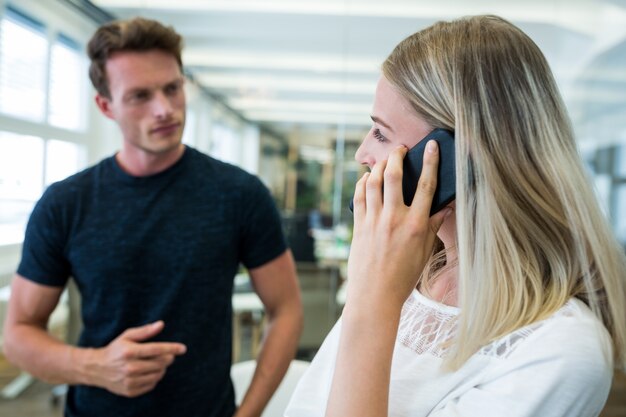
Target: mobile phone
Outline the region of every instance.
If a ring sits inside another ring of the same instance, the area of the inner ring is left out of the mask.
[[[438,144],[440,157],[439,161],[437,177],[437,187],[433,199],[430,212],[431,216],[442,209],[455,199],[456,193],[455,156],[454,136],[453,132],[439,128],[431,132],[406,153],[403,163],[403,180],[402,184],[404,201],[407,206],[410,205],[413,200],[423,165],[423,157],[426,145],[429,140],[436,140]]]
[[[454,136],[453,132],[445,129],[438,128],[434,130],[421,140],[412,148],[406,153],[403,163],[403,179],[402,184],[404,204],[409,206],[412,202],[423,166],[423,157],[426,145],[429,140],[436,140],[439,146],[439,152],[440,158],[438,167],[437,186],[433,199],[430,212],[431,216],[442,209],[448,204],[455,199],[456,193],[455,157]],[[351,199],[350,204],[350,210],[353,211],[353,202]]]

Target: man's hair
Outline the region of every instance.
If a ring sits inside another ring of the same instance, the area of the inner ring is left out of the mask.
[[[548,317],[574,296],[584,301],[603,322],[612,337],[615,359],[620,366],[626,366],[626,285],[624,278],[626,259],[599,206],[576,146],[572,127],[547,61],[535,43],[512,23],[495,16],[473,16],[449,22],[440,22],[410,36],[397,45],[382,66],[383,75],[430,125],[455,131],[457,178],[456,218],[459,277],[458,298],[462,313],[459,317],[457,343],[453,343],[446,360],[449,367],[455,370],[483,346],[520,328]],[[436,278],[438,270],[445,267],[445,253],[434,253],[429,267],[420,279],[423,285]]]
[[[106,70],[106,62],[114,53],[122,51],[130,51],[139,52],[153,50],[160,50],[170,54],[176,59],[182,72],[182,62],[181,53],[183,45],[181,36],[170,26],[166,26],[154,20],[137,17],[129,20],[114,21],[101,26],[92,37],[87,46],[87,52],[91,62],[89,70],[89,74],[92,84],[100,95],[110,98],[110,93]]]

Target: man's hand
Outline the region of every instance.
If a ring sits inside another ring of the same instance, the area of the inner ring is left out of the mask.
[[[89,358],[87,371],[90,376],[90,384],[102,387],[116,394],[128,397],[135,397],[151,391],[163,377],[168,366],[174,361],[175,357],[184,354],[186,350],[186,346],[180,343],[168,342],[142,342],[153,337],[163,329],[164,324],[161,320],[141,327],[129,328],[104,348],[92,350]]]

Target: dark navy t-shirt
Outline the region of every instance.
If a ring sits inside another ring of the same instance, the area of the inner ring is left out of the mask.
[[[81,291],[84,328],[78,344],[85,347],[103,347],[128,328],[160,320],[165,321],[165,328],[154,340],[182,342],[187,346],[187,353],[177,358],[153,391],[132,399],[115,395],[103,389],[85,386],[70,386],[67,401],[66,416],[231,416],[235,410],[233,390],[229,375],[231,363],[232,319],[231,297],[234,277],[240,263],[249,268],[259,267],[286,251],[279,214],[267,189],[255,176],[187,147],[184,154],[176,164],[165,171],[149,177],[132,177],[122,171],[112,156],[97,165],[49,187],[35,207],[28,224],[18,273],[28,279],[48,286],[64,286],[71,275]]]

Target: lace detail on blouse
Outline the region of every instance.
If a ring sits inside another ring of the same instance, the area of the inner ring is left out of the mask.
[[[415,291],[407,300],[402,309],[398,333],[398,342],[421,355],[427,353],[441,358],[445,352],[447,343],[452,339],[456,332],[456,319],[458,314],[453,307],[449,309],[428,299]]]
[[[495,357],[505,358],[509,356],[521,342],[525,340],[530,336],[538,329],[548,322],[560,317],[572,317],[575,313],[576,305],[571,299],[570,301],[548,318],[531,324],[521,328],[485,346],[479,350],[478,354]]]
[[[427,353],[437,357],[442,358],[449,347],[457,331],[458,309],[439,304],[416,292],[408,298],[403,307],[400,320],[397,341],[420,355]],[[510,355],[520,343],[525,340],[548,321],[558,317],[575,315],[576,304],[571,299],[568,303],[548,318],[521,328],[485,346],[476,353],[483,355],[504,358]]]

